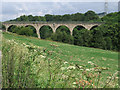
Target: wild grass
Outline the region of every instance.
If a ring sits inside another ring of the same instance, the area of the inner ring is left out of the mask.
[[[98,49],[90,48],[83,47],[60,43],[42,40],[35,38],[28,37],[11,34],[5,33],[4,32],[3,37],[4,37],[2,50],[3,54],[2,60],[3,68],[2,73],[3,71],[3,79],[2,86],[5,87],[14,87],[25,88],[29,87],[35,88],[33,87],[46,88],[118,88],[118,59],[118,53],[116,52],[102,50]]]

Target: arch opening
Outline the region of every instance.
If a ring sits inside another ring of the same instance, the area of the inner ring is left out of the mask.
[[[9,26],[7,31],[9,32],[16,33],[18,30],[16,25],[11,25]]]
[[[73,35],[72,33],[74,40],[74,45],[84,46],[82,45],[84,44],[83,41],[84,43],[83,36],[84,35],[86,31],[89,31],[84,27],[79,25],[77,26],[73,29]]]
[[[57,27],[56,32],[53,39],[55,41],[66,43],[73,44],[74,42],[74,41],[69,28],[68,27],[64,25],[61,25]]]
[[[85,30],[86,28],[84,26],[78,25],[73,28],[73,31],[72,35],[74,36],[79,32],[81,32],[81,30]]]
[[[62,26],[58,26],[56,30],[56,33],[63,32],[69,35],[70,35],[70,31],[68,27],[64,25],[60,25]]]
[[[53,32],[52,28],[48,25],[43,25],[39,30],[40,35],[41,39],[48,39],[52,36]]]
[[[37,37],[37,33],[35,27],[31,25],[26,25],[25,27],[29,28],[29,29],[33,30],[33,34],[32,35],[33,37]]]
[[[96,25],[90,28],[92,29],[89,30],[92,30],[98,27],[98,25]]]

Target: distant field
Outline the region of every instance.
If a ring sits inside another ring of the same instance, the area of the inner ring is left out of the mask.
[[[104,50],[92,48],[78,46],[72,45],[61,43],[56,42],[52,41],[42,40],[37,38],[22,36],[14,34],[8,33],[3,33],[3,37],[7,39],[11,40],[13,39],[22,43],[26,43],[27,44],[31,43],[38,46],[45,48],[49,50],[51,50],[50,44],[54,44],[59,46],[55,49],[56,54],[57,53],[59,53],[58,57],[63,60],[72,64],[77,64],[81,66],[83,66],[87,68],[92,68],[92,66],[90,64],[91,62],[100,67],[104,67],[109,69],[107,70],[102,72],[102,76],[101,81],[104,82],[107,80],[108,76],[108,74],[113,74],[117,72],[118,68],[118,52]]]

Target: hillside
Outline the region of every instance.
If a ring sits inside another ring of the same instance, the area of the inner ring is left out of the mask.
[[[106,82],[107,78],[109,78],[108,74],[113,75],[117,72],[118,68],[118,52],[109,51],[105,50],[98,49],[85,47],[72,45],[68,44],[60,43],[57,42],[44,40],[33,37],[30,37],[22,36],[10,33],[5,33],[4,31],[3,36],[4,38],[8,40],[12,40],[13,39],[17,42],[24,43],[29,45],[31,44],[42,47],[43,48],[46,50],[54,51],[55,55],[54,53],[52,57],[53,59],[57,54],[57,58],[59,58],[59,59],[69,63],[69,65],[77,65],[85,67],[86,69],[87,70],[94,67],[92,66],[99,67],[106,69],[104,70],[103,70],[101,74],[102,74],[101,76],[102,78],[100,79],[101,85],[100,83],[99,87],[103,87],[105,83],[103,82]],[[56,48],[55,49],[51,48],[52,45],[56,45]],[[61,87],[59,86],[53,86],[56,87]],[[65,86],[68,87],[69,87],[69,85]],[[113,86],[116,87],[116,86],[117,85]],[[93,64],[93,66],[92,65],[90,64]],[[75,74],[74,72],[73,74]]]

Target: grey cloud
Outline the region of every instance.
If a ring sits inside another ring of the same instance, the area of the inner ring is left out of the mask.
[[[104,3],[102,2],[86,2],[88,3],[80,2],[18,2],[20,3],[16,2],[3,2],[2,5],[2,10],[3,20],[6,21],[4,20],[9,20],[17,17],[23,14],[27,15],[31,14],[34,15],[38,15],[53,14],[61,14],[59,15],[68,14],[76,13],[78,12],[83,13],[89,10],[92,10],[98,13],[103,12],[104,10]],[[112,2],[108,4],[109,8],[109,12],[113,12],[117,11],[117,3]]]

